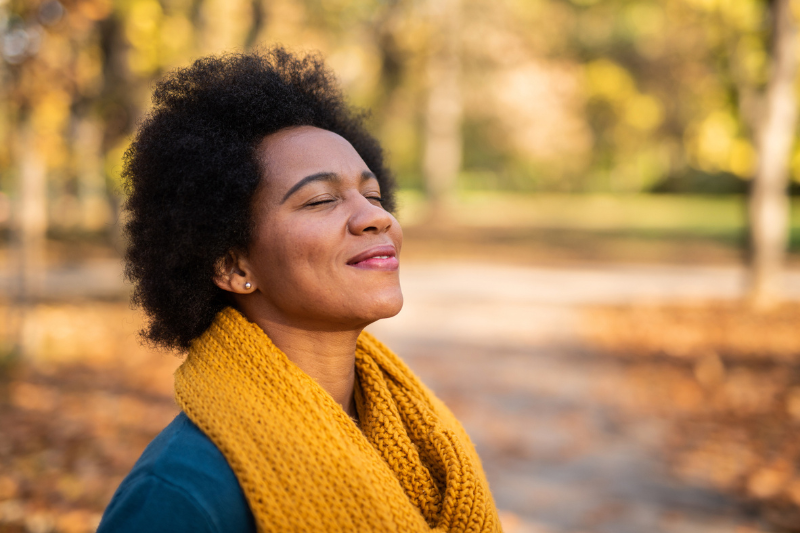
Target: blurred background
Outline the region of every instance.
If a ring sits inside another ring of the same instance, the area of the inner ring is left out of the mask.
[[[384,146],[401,185],[398,217],[406,233],[401,274],[407,304],[399,316],[372,326],[458,414],[479,447],[507,532],[800,532],[800,146],[797,134],[798,1],[777,0],[0,0],[0,468],[0,532],[93,532],[107,502],[144,447],[176,415],[171,376],[181,357],[142,346],[137,336],[144,317],[129,305],[122,269],[125,187],[120,181],[121,159],[137,123],[147,111],[154,79],[203,55],[281,43],[296,51],[320,51],[336,74],[353,105],[371,110],[370,126]]]

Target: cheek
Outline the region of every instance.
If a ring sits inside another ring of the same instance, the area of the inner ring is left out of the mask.
[[[275,224],[269,237],[262,240],[260,251],[264,261],[264,271],[268,276],[305,283],[330,271],[330,266],[335,257],[330,230],[323,225],[306,225],[300,226],[292,224]]]

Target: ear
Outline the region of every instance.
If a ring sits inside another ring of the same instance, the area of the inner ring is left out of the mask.
[[[231,251],[217,262],[215,275],[213,279],[214,283],[222,289],[237,294],[248,294],[254,292],[256,289],[254,278],[251,274],[248,261],[242,254],[236,251]]]

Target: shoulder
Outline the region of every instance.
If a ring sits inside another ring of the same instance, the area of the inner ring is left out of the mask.
[[[118,489],[105,512],[97,533],[137,531],[170,532],[255,532],[255,525],[244,495],[233,472],[221,452],[182,412],[152,441]]]

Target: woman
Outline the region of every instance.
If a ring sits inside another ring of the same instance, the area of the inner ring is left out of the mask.
[[[331,75],[315,57],[298,58],[277,47],[267,52],[201,59],[188,68],[174,72],[155,87],[153,108],[126,154],[125,177],[129,182],[127,276],[135,283],[134,302],[144,308],[150,321],[143,335],[157,345],[187,351],[187,358],[175,375],[176,399],[183,412],[149,445],[108,506],[98,531],[231,532],[268,531],[500,531],[498,518],[480,462],[469,439],[453,416],[393,353],[363,330],[369,323],[398,314],[403,304],[397,269],[403,234],[393,215],[395,184],[383,161],[381,149],[363,126],[363,116],[349,110]]]

